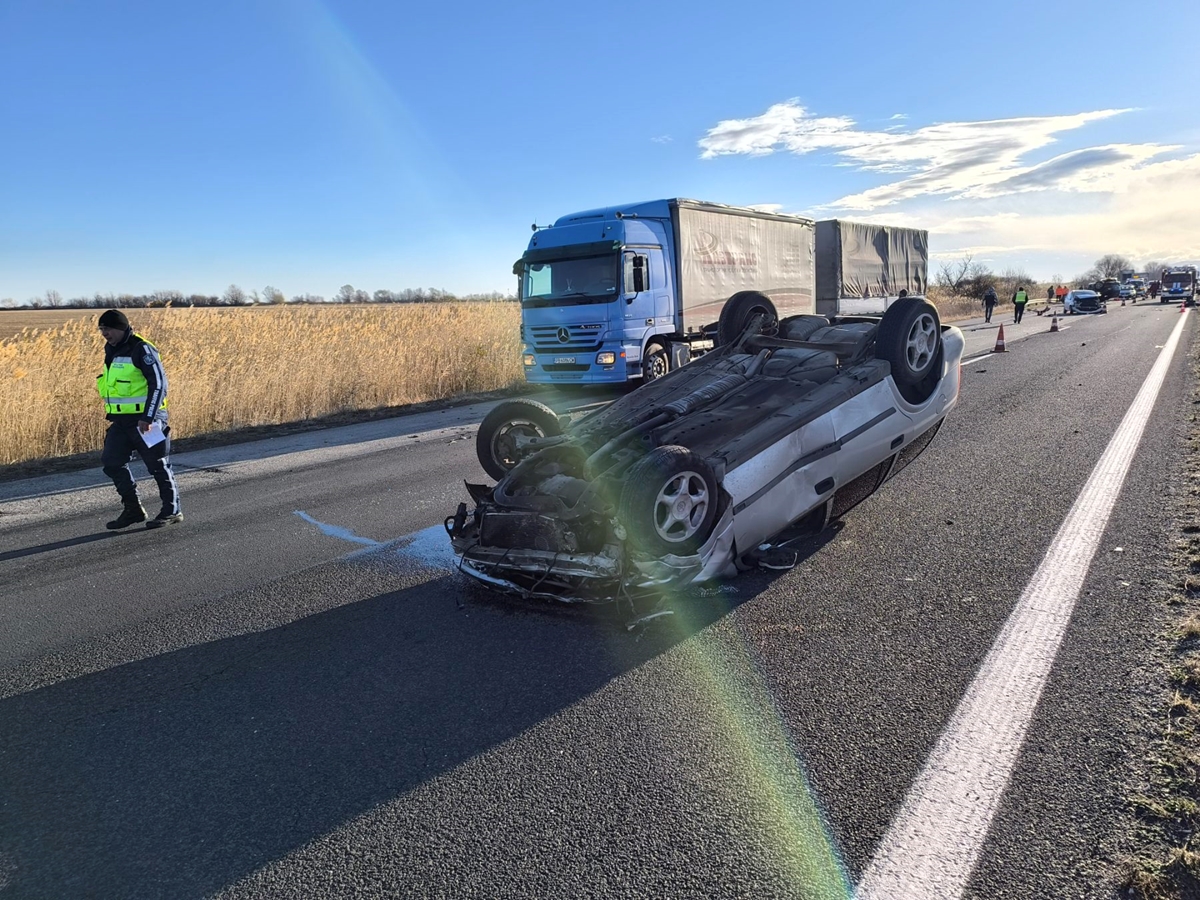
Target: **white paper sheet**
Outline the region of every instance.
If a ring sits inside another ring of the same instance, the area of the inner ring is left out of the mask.
[[[157,420],[151,423],[150,428],[146,431],[141,433],[142,440],[147,448],[153,447],[165,440],[165,436],[161,425]]]

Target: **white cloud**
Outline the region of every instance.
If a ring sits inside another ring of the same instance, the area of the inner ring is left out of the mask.
[[[979,260],[998,267],[1016,265],[1062,271],[1083,270],[1100,254],[1121,253],[1135,260],[1200,260],[1200,155],[1195,148],[1157,143],[1110,143],[1062,151],[1045,159],[1044,151],[1064,135],[1130,111],[1122,109],[1095,110],[1069,115],[942,123],[913,128],[902,122],[878,131],[859,128],[851,117],[814,117],[795,100],[774,105],[760,116],[718,122],[699,143],[703,159],[734,155],[764,156],[778,151],[802,155],[818,152],[830,156],[834,168],[848,167],[878,176],[882,183],[805,211],[808,215],[854,217],[868,212],[870,221],[929,229],[934,258],[946,259],[971,251]]]
[[[1067,204],[1047,204],[1027,213],[987,213],[990,203],[985,199],[928,205],[910,214],[912,221],[931,231],[931,245],[938,248],[937,257],[952,257],[966,253],[1014,261],[1032,254],[1089,259],[1108,252],[1120,253],[1134,260],[1200,260],[1200,152],[1180,159],[1165,160],[1111,174],[1108,185],[1109,192],[1094,209],[1082,210]]]
[[[1043,190],[1104,191],[1112,178],[1174,148],[1156,144],[1117,144],[1066,153],[1041,163],[1025,164],[1024,157],[1055,142],[1057,135],[1129,111],[1115,108],[1068,115],[941,123],[910,130],[894,125],[883,131],[862,130],[850,117],[815,117],[795,100],[773,105],[762,116],[718,122],[699,143],[702,159],[730,155],[766,156],[779,150],[801,155],[821,150],[835,153],[846,164],[863,171],[898,177],[884,184],[832,201],[824,209],[870,210],[929,195],[948,197],[994,197],[1008,194]]]
[[[672,137],[668,135],[661,135],[659,136],[651,137],[650,140],[655,143],[664,144],[672,142]]]

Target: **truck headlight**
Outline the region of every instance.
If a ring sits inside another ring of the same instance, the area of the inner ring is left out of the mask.
[[[613,352],[602,352],[597,355],[596,360],[596,365],[614,365],[616,361],[616,354]]]
[[[523,363],[525,367],[532,367],[536,365],[536,356],[532,353],[527,353],[523,355]]]

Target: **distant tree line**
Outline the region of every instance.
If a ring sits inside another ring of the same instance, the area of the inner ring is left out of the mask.
[[[436,288],[408,288],[397,291],[382,289],[370,292],[345,284],[329,302],[321,295],[301,294],[287,299],[283,292],[272,286],[247,292],[237,285],[231,285],[219,296],[193,294],[185,295],[180,291],[166,290],[144,295],[97,293],[90,297],[65,298],[52,289],[21,304],[9,299],[0,300],[0,308],[73,309],[192,307],[234,307],[264,305],[335,303],[416,303],[439,302],[516,302],[516,295],[496,292],[459,295]]]
[[[1162,272],[1172,264],[1151,261],[1137,267],[1128,258],[1119,254],[1107,254],[1101,257],[1086,271],[1069,280],[1055,273],[1047,282],[1040,282],[1021,267],[1010,267],[999,273],[974,259],[969,252],[959,259],[941,264],[934,283],[951,294],[981,298],[990,286],[1002,298],[1010,296],[1020,287],[1030,288],[1037,285],[1062,285],[1079,288],[1085,288],[1105,278],[1119,277],[1122,272],[1133,271],[1145,273],[1149,281],[1160,280]]]

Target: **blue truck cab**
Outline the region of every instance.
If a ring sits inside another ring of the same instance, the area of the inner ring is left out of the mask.
[[[720,310],[727,298],[741,289],[766,291],[781,311],[807,312],[813,309],[813,220],[682,199],[664,199],[571,213],[535,231],[513,271],[519,278],[524,369],[528,382],[568,384],[616,383],[658,377],[712,348]]]

